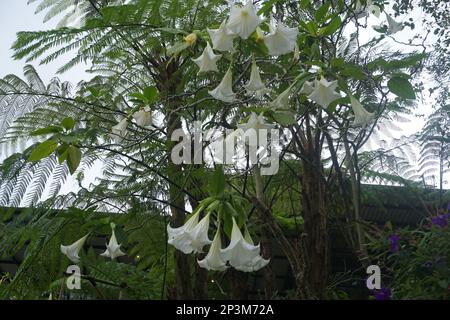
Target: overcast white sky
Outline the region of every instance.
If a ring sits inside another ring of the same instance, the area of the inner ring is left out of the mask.
[[[16,61],[12,59],[12,53],[11,47],[16,38],[16,33],[20,31],[29,31],[46,30],[54,28],[58,21],[57,18],[46,23],[43,22],[44,13],[35,14],[35,8],[38,2],[28,5],[26,0],[0,0],[0,28],[1,32],[0,37],[0,77],[10,74],[22,75],[23,66],[27,63],[24,61]],[[45,83],[56,75],[57,70],[65,59],[63,58],[47,65],[39,66],[39,61],[35,61],[29,62],[35,66]],[[63,80],[77,83],[85,77],[82,66],[71,70],[68,72],[57,76]]]

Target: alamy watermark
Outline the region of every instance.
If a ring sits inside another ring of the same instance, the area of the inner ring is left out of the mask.
[[[217,129],[202,130],[202,123],[199,121],[195,121],[193,133],[187,133],[182,129],[175,129],[170,140],[179,142],[172,148],[171,159],[174,164],[203,164],[208,161],[227,165],[234,165],[238,167],[245,167],[247,163],[246,154],[248,157],[248,161],[250,166],[257,165],[261,166],[261,175],[275,175],[279,169],[280,134],[278,129],[252,128],[232,130],[228,129],[223,132]]]

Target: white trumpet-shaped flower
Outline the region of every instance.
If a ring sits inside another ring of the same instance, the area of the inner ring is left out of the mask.
[[[209,34],[215,50],[224,51],[232,51],[233,49],[233,40],[236,36],[228,33],[227,30],[226,24],[226,20],[224,20],[218,29],[211,29],[207,28],[207,30]]]
[[[202,252],[204,246],[210,244],[211,242],[208,237],[209,221],[209,213],[198,223],[199,216],[199,212],[197,212],[182,226],[178,228],[171,228],[169,224],[167,227],[168,235],[168,243],[172,245],[179,250],[186,254]]]
[[[197,65],[200,69],[198,72],[199,73],[211,71],[218,71],[217,65],[217,61],[223,56],[220,54],[218,55],[214,54],[213,50],[208,42],[202,54],[202,55],[195,59],[192,59]]]
[[[302,94],[306,95],[310,95],[314,90],[314,81],[306,81],[303,85],[299,92]]]
[[[191,239],[191,244],[194,253],[199,253],[203,252],[203,246],[211,244],[211,240],[209,240],[208,236],[209,224],[210,214],[207,214],[189,233],[189,235]]]
[[[223,260],[221,252],[221,246],[222,246],[220,234],[220,226],[219,226],[210,248],[206,257],[202,260],[198,260],[199,266],[208,270],[223,271],[228,268],[225,261]]]
[[[214,90],[210,91],[207,92],[216,99],[221,101],[230,103],[235,101],[236,97],[236,95],[233,91],[232,86],[232,72],[230,67],[226,73],[224,77],[220,83]]]
[[[118,143],[126,136],[128,123],[128,119],[126,118],[125,118],[119,122],[119,123],[112,127],[112,136],[114,140]]]
[[[353,112],[354,112],[355,118],[353,122],[353,126],[357,126],[366,127],[374,118],[374,113],[371,113],[367,111],[355,97],[351,96],[350,95],[351,104]]]
[[[260,255],[260,244],[256,245],[256,246],[244,238],[233,216],[233,223],[231,239],[229,244],[227,248],[221,250],[223,259],[236,269],[241,271],[248,272],[256,271],[262,268],[268,264],[269,260],[263,259]]]
[[[118,257],[123,256],[126,254],[120,250],[120,244],[118,244],[115,234],[114,227],[112,227],[112,234],[110,240],[104,253],[101,254],[101,256],[108,257],[112,259],[113,260]]]
[[[298,33],[298,28],[290,28],[286,26],[280,21],[276,21],[275,19],[271,19],[270,29],[270,33],[264,37],[264,42],[268,49],[269,55],[275,56],[279,56],[294,51],[297,37]]]
[[[262,114],[258,115],[256,113],[252,112],[247,123],[239,124],[237,125],[238,129],[238,133],[244,138],[244,142],[251,147],[256,147],[260,146],[260,130],[270,130],[275,127],[273,124],[269,124],[265,122],[264,116]]]
[[[168,243],[172,245],[177,249],[181,251],[186,254],[190,254],[193,250],[191,245],[191,241],[189,233],[194,227],[198,225],[199,219],[199,211],[192,216],[188,219],[184,225],[177,228],[173,228],[168,225],[167,226],[168,239]]]
[[[255,130],[257,132],[262,129],[270,130],[275,126],[272,124],[265,123],[265,120],[263,115],[262,114],[258,115],[254,112],[252,112],[247,123],[237,125],[240,130],[241,128],[244,132],[251,129]]]
[[[288,87],[287,89],[277,96],[277,98],[271,102],[270,102],[269,106],[274,109],[288,109],[289,107],[289,97],[291,93],[291,87]]]
[[[333,81],[329,82],[323,77],[319,80],[315,79],[314,85],[314,89],[308,96],[309,99],[315,102],[325,109],[330,105],[330,103],[341,97],[336,91],[338,85],[337,81]]]
[[[385,12],[387,18],[388,26],[388,33],[392,35],[402,30],[403,28],[403,24],[396,21],[388,14]]]
[[[244,86],[246,90],[248,95],[256,94],[257,97],[260,98],[266,93],[270,90],[266,87],[262,80],[255,60],[253,60],[251,71],[251,74],[249,82],[245,85]]]
[[[152,125],[152,115],[151,111],[147,108],[144,108],[138,111],[133,114],[133,118],[135,119],[137,125],[141,127],[148,127]]]
[[[245,6],[233,5],[231,8],[230,16],[226,26],[228,30],[231,34],[240,36],[241,38],[246,39],[251,35],[262,21],[258,16],[256,8],[253,4],[253,0],[248,0]]]
[[[72,244],[67,246],[61,245],[60,246],[60,251],[65,255],[74,263],[78,263],[80,260],[79,253],[83,246],[88,236],[88,234],[83,237]]]

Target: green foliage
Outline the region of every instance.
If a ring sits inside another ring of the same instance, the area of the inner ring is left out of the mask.
[[[413,86],[411,84],[406,78],[400,76],[396,76],[391,78],[388,82],[388,86],[392,93],[393,93],[402,98],[409,99],[415,99],[416,97]]]
[[[450,234],[448,226],[443,228],[436,225],[431,225],[428,218],[417,228],[409,228],[393,229],[388,226],[381,230],[374,231],[372,240],[369,244],[369,248],[374,256],[376,256],[382,270],[384,286],[392,289],[394,299],[448,299],[448,291],[450,283],[450,265],[449,267],[450,252],[448,245],[450,238]],[[388,237],[394,233],[400,238],[399,242],[400,246],[399,250],[393,252],[389,250],[390,244]]]
[[[118,299],[119,295],[123,298],[140,299],[153,299],[162,297],[162,277],[167,273],[167,283],[173,281],[173,275],[169,272],[170,267],[164,258],[164,236],[165,224],[163,218],[150,214],[106,215],[72,208],[67,211],[41,209],[27,209],[20,211],[0,210],[0,234],[3,240],[0,244],[0,257],[9,258],[25,249],[23,259],[17,272],[11,281],[0,285],[0,295],[1,299],[14,298],[46,299],[51,293],[54,299],[66,294],[72,298]],[[60,282],[66,280],[61,277],[70,263],[59,249],[60,244],[70,243],[79,238],[81,232],[110,237],[109,221],[115,221],[123,233],[117,230],[117,237],[122,249],[128,253],[129,258],[127,263],[111,261],[99,256],[99,249],[93,249],[89,243],[85,246],[87,253],[81,255],[81,262],[83,279],[81,291],[66,291]]]

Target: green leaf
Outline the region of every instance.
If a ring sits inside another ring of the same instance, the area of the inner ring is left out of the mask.
[[[273,117],[276,122],[284,126],[288,126],[296,123],[296,120],[294,116],[291,112],[277,112],[273,114]]]
[[[269,0],[265,2],[264,2],[260,10],[258,11],[258,15],[262,15],[269,16],[272,11],[272,9],[275,3],[279,1],[280,0]]]
[[[215,171],[213,178],[211,182],[211,192],[213,196],[218,196],[222,194],[225,189],[225,177],[222,165],[218,165]]]
[[[300,8],[302,9],[306,9],[310,4],[311,0],[301,0],[300,3]]]
[[[81,151],[79,148],[72,145],[68,148],[67,164],[70,172],[72,175],[78,167],[80,163],[82,154],[81,155]]]
[[[56,156],[57,154],[59,164],[61,164],[65,161],[67,160],[68,154],[68,149],[69,145],[65,143],[61,145],[56,149]]]
[[[30,161],[40,161],[40,160],[49,156],[54,152],[58,145],[57,141],[52,140],[48,140],[41,143],[34,148],[30,156],[27,160]]]
[[[186,49],[190,46],[187,42],[181,41],[183,42],[178,42],[176,43],[171,47],[167,49],[167,55],[176,55],[180,53],[182,51]]]
[[[335,18],[331,20],[331,21],[326,27],[322,28],[321,32],[323,36],[328,36],[334,34],[340,27],[342,23],[341,18],[338,16],[335,17]]]
[[[324,4],[316,11],[315,16],[315,20],[319,23],[320,23],[324,22],[326,14],[327,14],[330,6],[330,2],[327,2]]]
[[[159,93],[156,87],[152,86],[150,87],[146,87],[144,90],[144,95],[147,100],[147,103],[152,104],[150,103],[154,103],[157,99],[159,95]]]
[[[62,131],[63,129],[62,127],[53,125],[46,128],[44,128],[38,129],[30,133],[30,136],[36,136],[49,134],[54,133],[58,133]]]
[[[364,79],[364,73],[360,67],[354,64],[346,64],[341,72],[341,74],[348,77],[352,77],[358,80],[360,80]]]
[[[391,92],[398,96],[402,98],[409,99],[415,99],[416,97],[413,86],[412,85],[409,81],[409,80],[403,77],[397,76],[393,76],[388,82],[388,87]]]
[[[333,58],[330,63],[331,66],[335,68],[339,68],[343,66],[345,64],[345,60],[342,58]]]
[[[224,209],[224,207],[223,203],[222,203],[218,210],[220,215],[222,218],[224,224],[223,225],[223,230],[230,240],[231,238],[233,222],[232,219],[232,214]]]
[[[133,97],[142,102],[145,102],[146,100],[146,98],[144,94],[137,92],[133,92],[135,93],[130,93],[130,96]]]
[[[75,124],[75,120],[71,117],[66,117],[68,118],[63,119],[61,123],[61,124],[66,130],[70,130],[73,129],[73,128]]]

